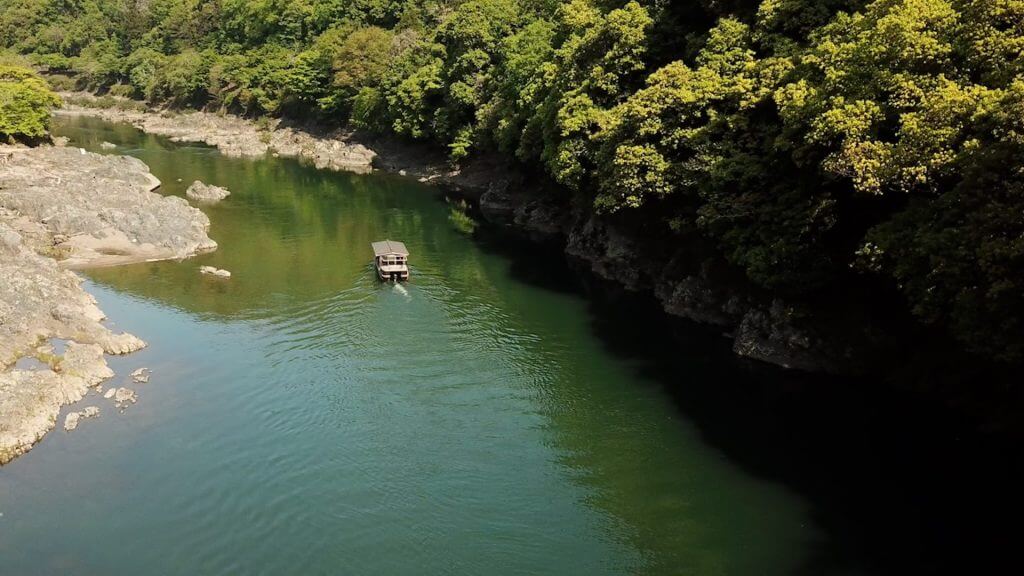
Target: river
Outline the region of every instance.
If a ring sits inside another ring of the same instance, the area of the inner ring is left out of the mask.
[[[907,529],[903,560],[889,566],[917,566],[916,506],[904,506],[888,518],[854,514],[860,502],[899,502],[903,492],[854,496],[831,482],[846,455],[818,455],[788,421],[794,416],[803,431],[849,409],[827,404],[814,419],[801,412],[813,402],[788,404],[787,390],[822,384],[823,378],[793,375],[744,364],[728,354],[726,343],[695,327],[679,328],[631,300],[591,295],[557,255],[541,254],[485,231],[469,236],[437,190],[398,176],[322,172],[289,159],[231,159],[208,147],[175,143],[101,120],[63,118],[55,130],[86,149],[137,156],[163,181],[163,194],[181,195],[193,179],[227,187],[233,194],[221,204],[203,207],[220,250],[193,259],[88,271],[87,287],[116,326],[148,341],[145,351],[111,360],[119,384],[138,366],[152,368],[150,383],[136,385],[140,401],[121,414],[102,401],[102,415],[69,434],[54,430],[34,450],[0,470],[0,574],[626,574],[761,575],[873,573],[879,566],[872,520],[882,538]],[[371,270],[371,240],[402,239],[411,251],[412,281],[402,286],[379,283]],[[859,430],[827,441],[861,459],[874,449]],[[230,281],[200,275],[200,264],[231,270]],[[887,463],[855,464],[867,478]],[[100,150],[103,140],[117,144],[117,150]]]

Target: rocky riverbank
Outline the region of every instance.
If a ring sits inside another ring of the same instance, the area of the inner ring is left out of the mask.
[[[501,179],[479,195],[479,210],[489,222],[507,227],[535,241],[561,247],[575,266],[629,292],[652,295],[667,314],[711,327],[731,341],[734,354],[788,368],[837,373],[856,373],[868,369],[873,361],[867,358],[886,345],[870,319],[858,314],[856,301],[844,301],[845,295],[830,295],[836,299],[825,303],[791,300],[754,289],[742,274],[729,266],[696,232],[686,239],[661,231],[601,217],[566,196],[536,191],[543,186],[512,184]]]
[[[537,242],[561,247],[581,268],[630,291],[653,294],[668,314],[714,327],[732,341],[735,354],[777,365],[812,371],[848,372],[860,370],[881,344],[877,335],[882,332],[856,314],[856,306],[840,303],[838,315],[835,300],[822,307],[806,301],[794,301],[755,290],[696,235],[688,241],[651,233],[644,228],[601,218],[542,178],[528,176],[494,155],[477,157],[454,169],[439,150],[386,138],[371,138],[343,131],[319,133],[281,124],[278,120],[257,122],[233,116],[198,111],[182,112],[146,111],[128,100],[112,107],[97,107],[101,102],[119,102],[109,97],[104,101],[89,94],[63,94],[69,105],[60,113],[94,116],[113,121],[128,122],[142,130],[181,141],[195,141],[217,146],[223,153],[236,156],[257,156],[271,153],[308,159],[319,167],[365,173],[377,168],[436,185],[474,202],[487,222],[513,230]]]
[[[145,347],[145,342],[130,334],[112,332],[103,322],[104,316],[93,298],[81,288],[81,279],[67,268],[114,265],[147,260],[182,258],[217,247],[207,235],[209,219],[182,199],[162,196],[151,191],[160,184],[143,162],[133,158],[92,154],[76,148],[50,147],[29,148],[0,147],[0,370],[0,465],[27,451],[55,426],[61,407],[79,401],[113,375],[103,354],[125,354]]]
[[[375,152],[363,144],[351,140],[349,132],[338,130],[316,133],[282,124],[279,120],[266,119],[260,122],[251,121],[233,115],[196,111],[173,112],[140,110],[127,104],[133,101],[108,97],[106,101],[88,93],[63,93],[65,106],[56,113],[66,115],[88,115],[111,121],[129,123],[148,133],[164,136],[176,142],[202,142],[216,147],[225,155],[237,157],[258,157],[269,153],[308,160],[319,168],[365,173],[372,171]],[[119,106],[99,107],[101,102],[123,103]]]
[[[478,196],[496,179],[515,180],[517,175],[497,158],[478,159],[460,168],[451,167],[444,153],[428,145],[417,145],[387,137],[374,137],[345,130],[323,130],[313,126],[290,125],[278,119],[264,118],[252,120],[233,115],[194,110],[148,110],[141,102],[112,96],[99,97],[87,92],[60,93],[65,106],[55,112],[59,115],[96,117],[107,121],[128,123],[145,132],[166,137],[176,142],[198,142],[217,147],[222,154],[234,157],[260,157],[268,154],[297,158],[310,162],[318,168],[363,173],[379,169]]]

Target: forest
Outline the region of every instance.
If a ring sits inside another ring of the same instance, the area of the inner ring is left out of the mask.
[[[0,0],[0,45],[8,51],[2,62],[22,62],[44,73],[56,88],[93,90],[174,107],[195,107],[253,116],[283,116],[435,143],[447,150],[453,164],[477,154],[495,154],[557,182],[550,193],[570,195],[605,217],[626,219],[681,242],[698,234],[759,289],[795,298],[823,292],[858,276],[893,288],[919,322],[949,334],[968,350],[996,362],[1019,363],[1024,357],[1024,0],[632,0]],[[0,100],[39,78],[6,64],[0,70]],[[53,103],[33,88],[33,103]],[[17,133],[12,120],[0,132]]]

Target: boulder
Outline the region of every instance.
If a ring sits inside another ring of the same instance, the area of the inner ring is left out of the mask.
[[[137,400],[137,396],[134,390],[125,387],[117,388],[113,398],[117,407],[120,408],[124,408],[130,403],[134,404]]]
[[[230,195],[230,191],[224,188],[206,184],[197,180],[190,185],[186,191],[186,196],[192,200],[202,202],[219,202]]]
[[[231,278],[231,272],[223,269],[219,269],[212,266],[201,266],[199,271],[203,274],[210,275],[222,278]]]
[[[64,426],[64,431],[71,431],[77,428],[80,418],[80,414],[77,412],[71,412],[66,415]]]
[[[65,431],[71,431],[77,428],[81,420],[95,417],[99,415],[99,408],[94,406],[90,406],[80,411],[68,413],[65,419],[64,426]]]

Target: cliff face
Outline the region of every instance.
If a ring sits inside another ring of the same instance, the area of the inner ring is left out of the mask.
[[[797,370],[855,373],[869,369],[880,351],[889,345],[883,329],[856,312],[856,294],[833,295],[824,303],[788,299],[756,289],[696,235],[667,237],[641,227],[598,216],[586,205],[531,183],[521,175],[487,161],[485,170],[472,163],[462,171],[474,176],[462,179],[456,171],[437,182],[478,203],[480,213],[487,221],[538,242],[561,247],[569,259],[584,270],[633,292],[653,294],[666,313],[719,329],[724,337],[732,340],[735,354]],[[481,170],[490,174],[489,178],[480,177]]]

